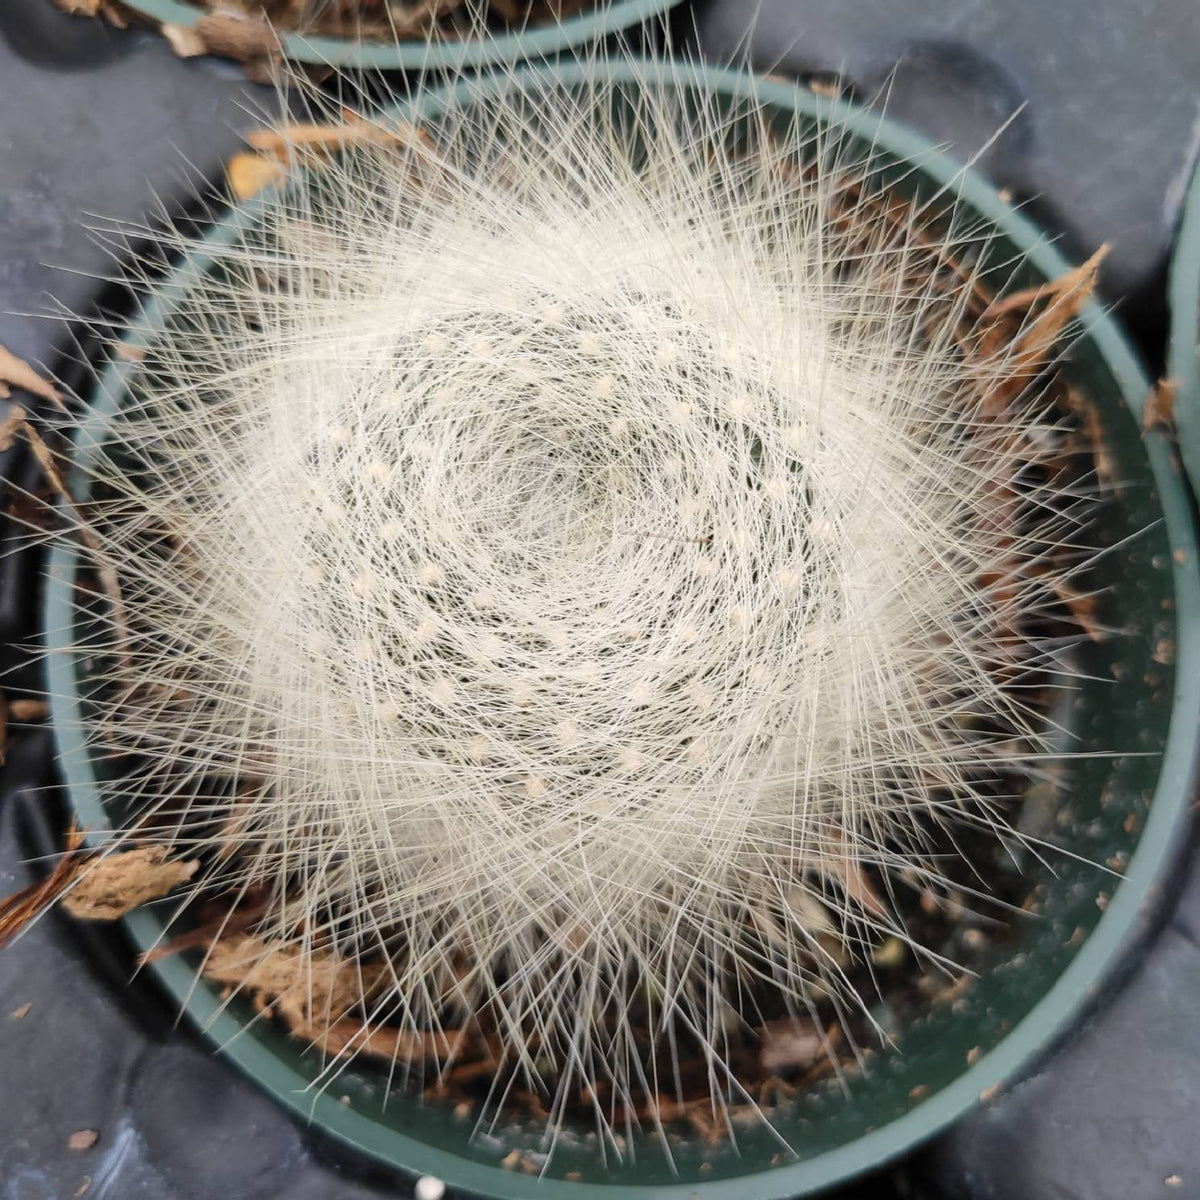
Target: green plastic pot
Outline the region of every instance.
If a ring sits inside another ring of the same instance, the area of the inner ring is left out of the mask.
[[[1197,167],[1188,191],[1170,272],[1169,291],[1171,326],[1168,361],[1169,376],[1175,383],[1174,419],[1180,455],[1196,495],[1200,497],[1200,167]]]
[[[1011,1077],[1063,1029],[1109,968],[1181,833],[1188,801],[1200,699],[1200,580],[1187,498],[1163,434],[1141,431],[1140,410],[1149,385],[1123,335],[1108,315],[1093,305],[1064,367],[1072,384],[1089,395],[1107,434],[1117,491],[1097,515],[1095,537],[1113,549],[1096,567],[1104,624],[1122,633],[1083,648],[1085,675],[1064,717],[1076,737],[1068,787],[1050,825],[1073,856],[1054,856],[1052,872],[1031,862],[1030,887],[1036,914],[1019,921],[1013,942],[953,1004],[933,1005],[901,1030],[898,1051],[879,1055],[845,1095],[834,1086],[801,1096],[774,1122],[796,1156],[781,1162],[779,1142],[763,1129],[739,1130],[738,1147],[691,1144],[677,1148],[675,1175],[650,1137],[636,1146],[636,1158],[605,1167],[584,1139],[561,1146],[541,1180],[500,1168],[509,1150],[537,1148],[537,1123],[502,1128],[497,1139],[471,1138],[472,1122],[404,1093],[387,1094],[386,1073],[360,1060],[339,1077],[332,1094],[314,1087],[318,1057],[235,1001],[224,1005],[213,987],[195,980],[195,961],[179,955],[149,966],[207,1037],[254,1080],[293,1112],[370,1155],[474,1193],[521,1200],[540,1194],[578,1200],[767,1200],[813,1192],[877,1166],[949,1124]],[[652,83],[734,104],[757,97],[779,123],[814,128],[833,120],[889,160],[895,186],[920,195],[956,193],[969,213],[992,230],[984,251],[997,280],[1017,289],[1061,275],[1069,265],[1032,224],[999,199],[991,187],[907,132],[870,113],[789,86],[718,69],[626,63],[585,67],[574,62],[520,72],[506,80],[463,81],[401,114],[435,125],[476,96],[536,81],[569,89],[603,71],[629,96]],[[119,815],[104,812],[96,782],[106,765],[86,750],[81,729],[87,689],[86,661],[69,652],[82,620],[72,601],[78,557],[62,544],[52,554],[44,600],[54,723],[71,803],[84,828],[107,829]],[[85,471],[110,414],[123,403],[133,362],[115,360],[102,374],[75,444],[75,486],[86,496]],[[168,277],[127,336],[132,345],[145,345],[195,274],[212,267],[203,244]],[[143,950],[159,939],[170,904],[136,911],[125,920],[132,939]],[[257,220],[253,203],[230,214],[206,235],[211,249]],[[1124,878],[1091,863],[1125,863]]]
[[[376,42],[285,32],[279,36],[283,55],[295,61],[347,68],[417,71],[453,70],[543,60],[559,53],[595,43],[604,38],[663,16],[679,0],[608,0],[597,5],[594,11],[579,13],[564,20],[484,39],[449,40],[428,44],[416,38]],[[128,7],[160,23],[192,28],[205,13],[197,4],[179,0],[128,0]]]

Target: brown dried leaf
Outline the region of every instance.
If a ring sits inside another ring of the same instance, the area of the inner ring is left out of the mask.
[[[198,57],[208,53],[208,45],[195,28],[167,22],[161,25],[160,30],[176,55],[182,58]]]
[[[239,152],[229,159],[226,170],[229,189],[236,199],[246,201],[268,187],[279,185],[286,177],[288,168],[278,159],[251,152]]]
[[[288,1024],[294,1034],[311,1041],[325,1053],[336,1056],[348,1052],[365,1052],[391,1060],[409,1060],[436,1056],[442,1058],[451,1058],[458,1041],[458,1031],[417,1033],[386,1027],[369,1028],[359,1021],[352,1019],[341,1019],[324,1026],[319,1023]],[[485,1066],[494,1070],[494,1063],[488,1061]],[[281,1007],[281,1014],[287,1021],[288,1015]]]
[[[147,847],[106,855],[93,863],[63,900],[63,907],[75,918],[90,920],[114,920],[146,902],[160,898],[195,874],[199,864],[196,860],[168,860],[162,847]]]
[[[22,431],[27,415],[25,409],[20,405],[14,403],[10,408],[8,413],[0,425],[0,452],[5,452],[12,448],[18,433]],[[9,391],[0,384],[0,396],[9,395]]]
[[[1103,485],[1110,485],[1119,478],[1118,468],[1108,444],[1104,428],[1097,411],[1085,394],[1071,387],[1066,387],[1066,402],[1069,409],[1080,417],[1099,482]]]
[[[1056,279],[1043,284],[1013,292],[995,300],[988,307],[986,315],[994,317],[1015,313],[1021,313],[1032,308],[1040,302],[1052,302],[1059,298],[1082,293],[1082,297],[1075,302],[1080,307],[1092,293],[1100,264],[1107,255],[1109,247],[1104,243],[1082,264],[1072,269]]]
[[[49,907],[75,879],[90,859],[90,854],[80,852],[83,836],[73,825],[68,830],[64,851],[50,874],[43,881],[20,890],[0,901],[0,950],[14,939],[29,923]]]
[[[61,396],[55,387],[25,362],[0,345],[0,398],[10,394],[7,385],[11,385],[45,399],[65,411]]]
[[[419,0],[413,5],[394,4],[389,5],[389,28],[385,35],[398,38],[426,37],[437,28],[436,21],[463,6],[466,0]],[[493,1],[490,6],[504,15],[503,8],[510,7],[509,0],[501,0],[497,3]],[[527,20],[529,15],[527,10],[522,16]]]
[[[285,1019],[307,1025],[319,1013],[336,1022],[355,1007],[371,977],[351,959],[337,959],[321,953],[308,953],[298,946],[280,942],[267,942],[254,935],[238,934],[220,939],[213,944],[203,967],[203,974],[214,982],[238,986],[261,999],[264,1004],[278,1006]]]
[[[101,0],[100,9],[100,15],[110,24],[119,29],[126,29],[131,21],[137,14],[118,0]]]
[[[1020,309],[1041,306],[1041,311],[1022,327],[1013,345],[1013,367],[1017,373],[1038,369],[1051,359],[1055,345],[1067,323],[1077,315],[1093,294],[1100,266],[1108,251],[1107,245],[1102,245],[1087,261],[1057,279],[1027,293],[1016,293],[992,305],[988,314],[994,317],[1001,311],[1011,311],[1015,302]]]
[[[459,1030],[416,1032],[384,1027],[373,1028],[351,1015],[380,976],[380,969],[321,953],[309,953],[298,945],[265,941],[255,935],[237,934],[220,938],[213,944],[202,970],[207,979],[246,990],[259,1012],[273,1011],[285,1023],[293,1036],[306,1040],[331,1056],[364,1052],[394,1061],[428,1057],[452,1059],[464,1037]]]
[[[256,129],[245,135],[247,143],[262,154],[272,154],[285,165],[300,154],[328,154],[343,148],[362,145],[401,146],[418,143],[426,147],[431,145],[428,134],[407,123],[386,127],[359,120],[340,124],[297,123],[270,129]]]
[[[220,938],[231,938],[248,930],[263,916],[266,906],[262,893],[250,893],[250,898],[243,897],[233,909],[222,912],[191,930],[155,947],[141,956],[142,965],[156,961],[188,949],[206,945]]]
[[[206,51],[242,61],[269,57],[277,53],[280,45],[278,36],[269,22],[240,11],[221,10],[206,14],[197,20],[193,31],[205,46]]]
[[[1173,412],[1177,386],[1174,380],[1165,379],[1159,381],[1151,390],[1145,401],[1142,425],[1144,431],[1158,430],[1173,431],[1174,427]]]

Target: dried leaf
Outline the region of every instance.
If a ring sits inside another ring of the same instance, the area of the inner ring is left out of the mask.
[[[64,851],[49,876],[41,882],[22,889],[0,901],[0,950],[14,939],[29,923],[47,909],[76,878],[90,860],[90,853],[80,853],[83,838],[81,833],[72,825],[68,831]]]
[[[981,315],[981,333],[971,353],[984,366],[986,390],[981,414],[990,419],[998,419],[1024,391],[1030,380],[1042,372],[1052,361],[1055,346],[1064,329],[1092,296],[1100,264],[1107,252],[1107,246],[1101,246],[1087,261],[1055,280],[990,301]],[[1001,364],[1005,373],[999,378],[991,378],[996,364]]]
[[[198,57],[208,53],[208,46],[203,37],[193,28],[168,22],[161,25],[160,30],[176,55],[182,58]]]
[[[319,1023],[288,1023],[292,1033],[310,1041],[326,1053],[335,1056],[348,1052],[365,1052],[394,1061],[433,1057],[448,1058],[453,1055],[458,1039],[458,1031],[416,1033],[388,1027],[371,1028],[354,1019],[342,1019],[324,1026]],[[489,1060],[485,1065],[493,1070],[495,1064]],[[281,1010],[286,1020],[288,1015]]]
[[[242,61],[268,57],[277,53],[280,45],[278,36],[267,21],[242,12],[221,10],[201,16],[195,24],[194,33],[205,45],[206,51]]]
[[[63,907],[75,918],[91,920],[114,920],[142,904],[162,897],[177,885],[190,879],[199,867],[198,860],[168,860],[162,847],[147,847],[106,855],[94,862],[63,900]]]
[[[281,942],[266,942],[257,936],[240,934],[220,939],[214,943],[203,966],[203,974],[214,982],[235,985],[258,997],[264,1005],[278,1005],[294,1019],[306,1024],[314,1019],[313,1014],[326,1014],[331,1021],[339,1020],[352,1010],[362,996],[364,983],[370,983],[370,976],[362,977],[357,962],[319,953],[308,953],[299,946]]]
[[[334,125],[303,123],[290,124],[273,129],[256,129],[245,135],[247,143],[263,154],[272,154],[283,164],[304,153],[326,154],[351,146],[369,145],[402,146],[418,143],[426,147],[431,145],[428,135],[408,123],[384,126],[362,121]]]
[[[365,1052],[393,1061],[427,1057],[452,1058],[463,1038],[459,1030],[416,1032],[384,1027],[373,1028],[351,1015],[379,977],[379,968],[365,966],[351,959],[337,959],[321,952],[309,953],[298,945],[265,941],[253,935],[224,936],[214,943],[202,968],[205,978],[245,990],[260,1011],[274,1011],[285,1023],[292,1035],[312,1043],[328,1055]]]
[[[236,199],[244,201],[251,198],[267,187],[279,185],[286,177],[287,169],[278,159],[251,152],[239,152],[231,157],[227,164],[227,178],[230,191]]]
[[[393,3],[389,8],[389,26],[387,36],[398,38],[426,37],[438,29],[436,21],[464,5],[465,0],[419,0],[416,4],[405,6]],[[508,0],[500,0],[491,5],[503,14],[503,8],[508,6]],[[528,19],[528,11],[523,18]]]
[[[90,1129],[82,1129],[74,1132],[68,1137],[67,1145],[69,1150],[78,1152],[87,1150],[94,1146],[99,1136],[98,1131]]]
[[[1092,293],[1099,267],[1109,251],[1105,243],[1099,247],[1089,259],[1056,279],[1043,284],[1013,292],[993,301],[988,307],[986,315],[993,317],[1027,311],[1042,302],[1049,303],[1063,297],[1083,295],[1076,302],[1076,312]]]
[[[1085,394],[1071,387],[1066,387],[1066,405],[1080,417],[1099,483],[1109,486],[1119,478],[1118,468],[1108,444],[1106,433],[1097,411]]]
[[[25,362],[0,345],[0,398],[9,395],[9,389],[4,385],[11,385],[45,399],[65,411],[65,407],[58,391],[53,385]]]
[[[1144,431],[1158,430],[1173,431],[1174,427],[1173,412],[1177,386],[1175,380],[1159,380],[1156,386],[1152,388],[1145,401],[1142,426]]]
[[[1093,294],[1100,265],[1109,250],[1104,244],[1085,262],[1057,279],[1027,293],[1017,293],[993,304],[989,310],[991,316],[1013,311],[1012,305],[1031,310],[1039,306],[1041,311],[1023,326],[1013,343],[1012,358],[1013,368],[1017,374],[1038,369],[1050,360],[1054,347],[1066,325],[1077,315]]]
[[[155,947],[141,956],[142,964],[153,962],[191,948],[202,946],[223,938],[227,939],[246,932],[260,920],[266,910],[266,903],[261,892],[251,894],[250,898],[243,897],[231,911],[227,910],[222,912],[191,930]]]
[[[25,409],[20,405],[14,403],[10,408],[8,413],[0,425],[0,453],[5,452],[12,448],[17,434],[22,431],[27,415]],[[8,390],[0,383],[0,396],[9,394]]]
[[[119,29],[126,29],[136,13],[118,0],[101,0],[100,15],[110,24]]]

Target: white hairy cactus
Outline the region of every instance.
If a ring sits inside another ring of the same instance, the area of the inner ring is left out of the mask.
[[[354,145],[324,164],[307,159],[182,291],[173,317],[145,348],[94,478],[93,537],[121,580],[123,620],[109,620],[109,687],[92,728],[95,741],[136,754],[108,791],[139,816],[138,837],[205,860],[198,891],[267,895],[257,928],[264,943],[374,963],[360,992],[325,1017],[358,1016],[365,1038],[383,1025],[428,1033],[478,1020],[501,1050],[494,1101],[516,1076],[547,1094],[553,1126],[599,1080],[614,1106],[672,1093],[678,1047],[704,1059],[716,1103],[740,1098],[727,1040],[762,1010],[827,1013],[858,1006],[845,970],[886,936],[912,944],[896,905],[902,890],[939,886],[929,839],[955,822],[1002,829],[996,780],[1035,770],[1050,731],[1023,687],[1052,651],[1031,633],[1030,619],[1053,609],[1076,500],[1022,486],[1058,424],[1046,401],[994,402],[1032,363],[979,337],[969,240],[910,204],[876,197],[876,161],[837,132],[770,131],[761,112],[682,104],[667,73],[631,108],[598,75],[584,88],[468,95],[430,135],[347,132]]]

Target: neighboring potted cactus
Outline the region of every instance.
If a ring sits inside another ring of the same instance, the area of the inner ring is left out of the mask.
[[[252,61],[278,56],[319,67],[441,71],[541,60],[571,49],[595,44],[609,35],[631,32],[640,24],[661,18],[678,0],[569,0],[561,4],[511,0],[501,3],[464,0],[391,6],[376,4],[330,6],[322,3],[205,4],[203,0],[130,0],[127,6],[159,23],[178,51],[188,56],[209,51]],[[331,23],[331,14],[341,14],[337,24]]]

